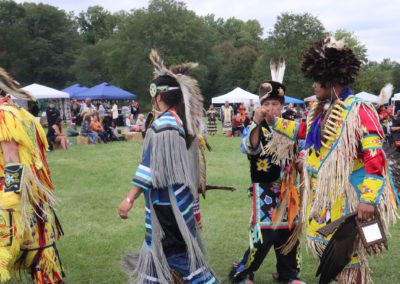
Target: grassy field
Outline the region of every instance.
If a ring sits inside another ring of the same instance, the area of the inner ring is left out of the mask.
[[[57,194],[61,201],[58,212],[66,235],[59,242],[60,253],[67,275],[68,283],[127,283],[127,278],[121,269],[121,258],[132,249],[140,249],[144,236],[144,206],[143,197],[139,198],[135,203],[128,220],[121,220],[117,214],[116,209],[130,187],[130,183],[139,161],[141,141],[117,142],[92,146],[86,145],[74,145],[66,152],[58,150],[47,154]],[[227,283],[227,273],[233,260],[240,258],[248,245],[248,222],[250,214],[250,201],[247,197],[247,189],[250,183],[248,161],[239,149],[240,138],[209,137],[209,142],[213,148],[213,152],[207,153],[208,175],[208,183],[232,185],[238,189],[234,192],[216,191],[208,192],[206,199],[201,202],[204,226],[203,236],[210,262],[223,283]],[[400,227],[396,226],[389,245],[391,250],[371,261],[375,283],[398,283],[400,276]],[[302,252],[302,278],[308,283],[318,283],[315,274],[317,263],[303,245]],[[256,275],[256,283],[272,283],[271,274],[275,269],[275,257],[272,250]]]

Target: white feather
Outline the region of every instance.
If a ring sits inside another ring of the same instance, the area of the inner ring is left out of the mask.
[[[283,81],[286,65],[285,64],[285,60],[282,56],[280,59],[278,70],[277,72],[278,74],[276,80],[277,82],[282,83]]]
[[[382,88],[378,97],[378,98],[377,102],[378,106],[384,105],[388,103],[392,95],[393,91],[393,85],[389,83],[390,84],[387,84]]]
[[[272,81],[276,81],[278,76],[278,75],[275,62],[274,59],[271,59],[270,61],[270,65],[271,79]]]

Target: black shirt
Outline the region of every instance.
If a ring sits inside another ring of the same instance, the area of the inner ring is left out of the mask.
[[[268,183],[273,182],[280,178],[281,168],[280,166],[272,163],[271,161],[273,157],[272,156],[264,155],[263,156],[261,152],[257,155],[247,155],[250,162],[250,166],[251,178],[253,183]],[[267,145],[271,138],[272,138],[271,134],[271,130],[266,121],[264,120],[258,128],[260,140],[263,146]]]

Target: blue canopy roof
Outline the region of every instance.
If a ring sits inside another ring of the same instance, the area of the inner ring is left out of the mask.
[[[304,104],[304,101],[296,98],[290,97],[285,95],[285,104],[291,103],[296,104]]]
[[[138,97],[131,93],[110,84],[105,82],[100,84],[86,90],[73,95],[71,93],[71,99],[83,100],[87,98],[94,100],[134,100]]]
[[[72,85],[62,90],[63,91],[69,93],[71,96],[75,94],[79,93],[88,89],[89,89],[89,88],[80,84],[76,84]]]

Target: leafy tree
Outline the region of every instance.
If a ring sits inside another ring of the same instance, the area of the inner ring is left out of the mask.
[[[300,68],[303,53],[313,41],[326,36],[325,28],[319,19],[307,13],[302,14],[282,13],[278,18],[273,30],[270,35],[266,40],[262,54],[254,66],[252,79],[250,84],[251,90],[255,92],[259,84],[267,79],[270,79],[269,64],[269,59],[274,58],[276,62],[282,55],[286,61],[286,69],[284,83],[287,88],[287,94],[294,97],[303,98],[309,96],[311,91],[311,82],[303,77]]]
[[[94,44],[103,39],[106,39],[110,37],[116,29],[118,21],[118,15],[113,15],[102,7],[100,6],[91,6],[85,12],[81,12],[77,18],[78,27],[81,34],[87,43]]]

